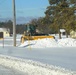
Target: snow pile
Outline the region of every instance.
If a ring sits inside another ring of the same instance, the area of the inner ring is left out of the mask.
[[[25,41],[24,43],[19,46],[20,47],[29,47],[30,46],[32,48],[42,48],[55,47],[64,47],[62,46],[67,47],[76,47],[76,39],[69,38],[59,39],[56,41],[55,39],[45,38],[46,39],[41,39],[29,41]]]
[[[60,39],[58,40],[58,44],[65,47],[76,47],[76,39],[68,38],[64,39]]]
[[[58,47],[58,45],[56,41],[54,40],[56,39],[45,38],[44,39],[32,40],[33,41],[28,40],[30,41],[25,41],[24,43],[19,46],[20,47],[27,47],[31,46],[31,48],[41,48],[54,47]]]
[[[21,39],[17,38],[17,46],[20,47],[24,47],[29,48],[27,47],[36,48],[44,48],[57,47],[76,47],[76,39],[68,38],[57,39],[47,38],[35,40],[29,40],[28,42],[28,40],[24,42],[24,43],[19,46],[20,42],[20,40]],[[11,37],[4,40],[4,47],[5,46],[13,46],[13,43],[10,42],[13,42],[13,37],[11,40]],[[0,40],[0,46],[3,46],[3,41],[2,43],[3,40]]]
[[[43,64],[39,62],[35,62],[31,60],[25,60],[12,57],[1,55],[0,56],[0,65],[6,66],[7,67],[11,69],[13,68],[14,69],[24,73],[27,75],[76,75],[76,72],[68,71],[70,70],[65,70],[64,68],[60,68],[58,67],[52,66],[45,64]]]

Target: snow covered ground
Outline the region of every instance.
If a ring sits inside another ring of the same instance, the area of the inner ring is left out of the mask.
[[[12,69],[3,65],[4,66],[0,65],[0,75],[25,75],[24,73],[17,71],[19,70]],[[26,73],[26,75],[27,75],[27,74]]]
[[[50,39],[46,38],[41,40],[39,39],[40,40],[30,41],[26,41],[25,43],[21,44],[20,43],[20,38],[17,38],[17,47],[13,47],[13,43],[11,42],[13,42],[12,38],[5,38],[4,41],[4,47],[3,49],[3,45],[2,41],[4,40],[0,40],[0,63],[1,67],[0,68],[5,68],[6,72],[10,67],[10,70],[17,71],[17,73],[14,74],[14,71],[13,74],[12,73],[11,71],[11,75],[19,75],[23,74],[21,75],[76,75],[76,39],[69,38],[65,38],[65,37],[61,39],[57,39],[58,35],[55,40],[54,39]],[[8,71],[8,75],[10,75],[9,73]],[[19,72],[21,74],[18,74],[18,73]],[[4,75],[3,73],[2,75]]]
[[[13,67],[13,69],[23,73],[27,75],[76,75],[76,72],[71,72],[73,71],[66,70],[63,68],[58,67],[46,64],[43,64],[39,62],[35,62],[31,60],[25,60],[17,58],[6,56],[0,55],[0,64],[7,67],[12,69]]]

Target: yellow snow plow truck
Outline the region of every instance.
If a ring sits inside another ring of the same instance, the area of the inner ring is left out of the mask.
[[[53,36],[47,35],[49,34],[38,33],[36,29],[36,26],[32,25],[26,25],[26,29],[25,29],[24,33],[21,38],[21,43],[24,43],[25,40],[36,40],[46,38],[54,38],[52,39],[56,38]]]

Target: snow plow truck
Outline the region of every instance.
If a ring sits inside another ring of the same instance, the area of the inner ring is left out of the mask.
[[[46,38],[50,38],[55,39],[55,37],[50,35],[37,32],[36,26],[34,25],[33,25],[29,24],[31,25],[26,25],[26,27],[24,33],[21,38],[21,43],[24,43],[25,40],[36,40]]]

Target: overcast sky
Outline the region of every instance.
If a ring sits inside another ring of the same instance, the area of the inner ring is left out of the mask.
[[[17,18],[21,17],[20,18],[35,17],[41,17],[45,16],[44,12],[46,11],[47,6],[49,6],[49,4],[48,0],[15,0],[16,4],[15,2],[16,6],[16,18]],[[0,19],[3,18],[1,19],[8,18],[12,18],[12,0],[0,0]],[[21,19],[19,19],[19,20],[20,20]]]

